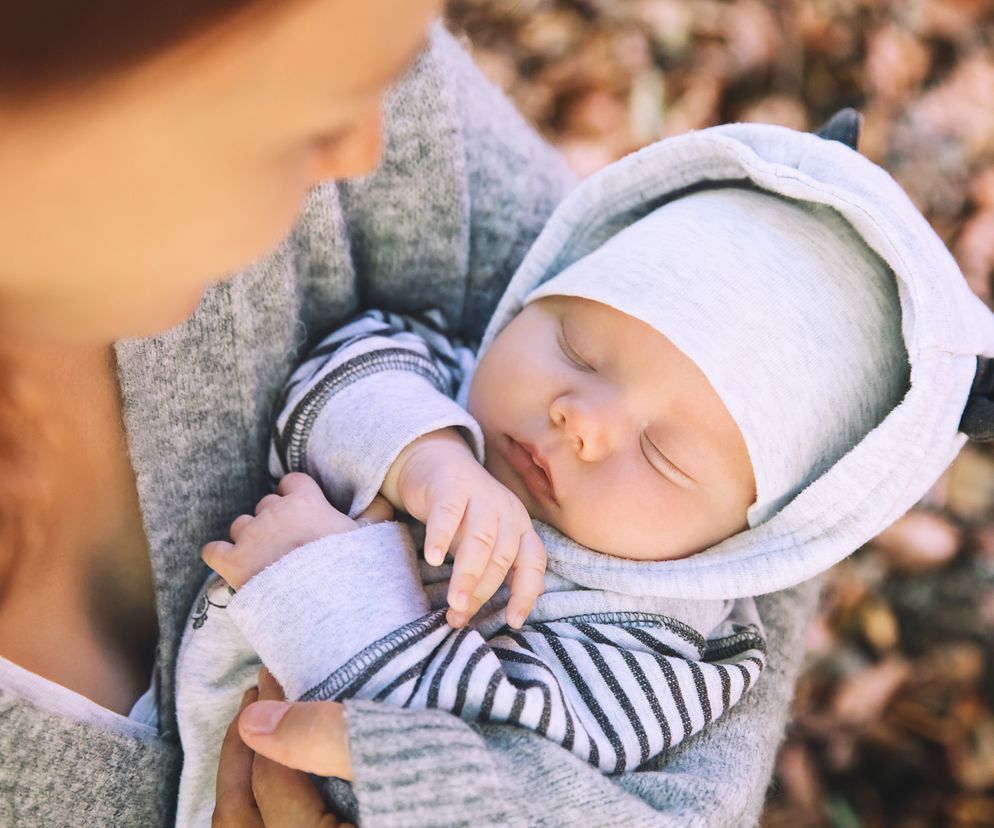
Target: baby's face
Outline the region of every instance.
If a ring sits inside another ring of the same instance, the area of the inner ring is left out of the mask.
[[[520,498],[532,517],[548,523],[586,547],[618,557],[649,560],[677,559],[706,548],[746,528],[746,511],[755,499],[754,478],[745,443],[735,422],[698,366],[655,329],[605,304],[571,297],[546,297],[528,305],[497,337],[475,370],[467,406],[485,432],[487,470]]]

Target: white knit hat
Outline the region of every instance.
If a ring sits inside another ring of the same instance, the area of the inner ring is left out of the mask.
[[[757,499],[747,513],[750,527],[767,520],[865,436],[900,401],[908,386],[908,361],[901,333],[900,305],[892,272],[834,209],[749,189],[733,187],[699,191],[669,202],[623,230],[527,295],[526,303],[551,294],[582,297],[607,304],[658,329],[701,368],[742,432],[756,477]]]

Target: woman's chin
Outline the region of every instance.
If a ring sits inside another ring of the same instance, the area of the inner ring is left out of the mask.
[[[16,318],[0,318],[0,330],[29,339],[67,345],[86,345],[112,342],[116,339],[151,336],[163,333],[185,322],[198,308],[204,293],[204,287],[198,287],[179,295],[154,299],[145,298],[139,303],[122,303],[113,309],[94,302],[90,313],[78,304],[64,307],[60,313],[50,305],[44,314],[35,314],[31,324],[23,327]]]

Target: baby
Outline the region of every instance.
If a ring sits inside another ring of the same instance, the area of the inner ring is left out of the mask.
[[[223,578],[207,585],[181,647],[177,710],[186,754],[177,824],[209,822],[219,738],[262,659],[292,699],[372,699],[399,705],[437,707],[471,720],[512,723],[554,740],[608,774],[642,767],[732,707],[757,680],[766,660],[762,628],[750,597],[798,581],[797,552],[813,525],[812,550],[829,538],[837,559],[863,542],[851,531],[866,494],[845,490],[834,504],[822,492],[899,404],[909,388],[909,360],[896,273],[830,201],[786,185],[785,161],[766,179],[752,149],[713,130],[676,140],[662,167],[626,159],[590,181],[561,206],[506,290],[477,354],[447,338],[440,313],[416,319],[372,311],[330,335],[313,350],[288,382],[273,438],[271,468],[279,489],[231,524],[232,541],[207,544],[203,557]],[[787,159],[824,150],[832,160],[849,149],[775,127],[749,127],[765,139],[771,129]],[[419,523],[387,521],[357,528],[354,520],[380,494]],[[897,515],[890,499],[880,505],[873,527]],[[652,190],[642,176],[648,170],[671,181]],[[732,562],[710,578],[709,561]],[[707,158],[723,175],[703,175]]]

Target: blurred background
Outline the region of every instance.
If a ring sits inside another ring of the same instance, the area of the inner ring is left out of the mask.
[[[514,100],[519,108],[582,176],[655,139],[727,121],[763,121],[809,131],[846,105],[866,115],[859,149],[899,180],[953,252],[974,291],[991,305],[994,268],[994,0],[448,0],[449,28],[465,38],[482,70]],[[820,613],[807,635],[807,665],[794,701],[794,719],[779,759],[763,820],[764,828],[901,828],[994,826],[994,446],[969,445],[914,512],[829,573]]]

